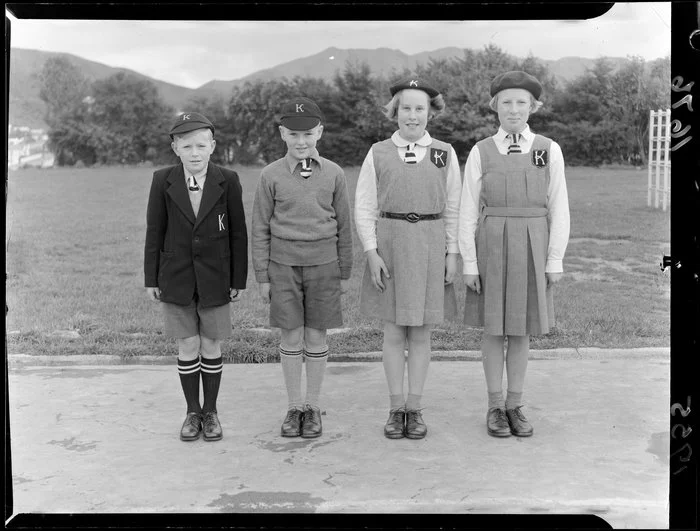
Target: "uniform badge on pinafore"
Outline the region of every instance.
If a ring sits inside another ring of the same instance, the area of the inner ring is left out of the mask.
[[[532,150],[531,160],[533,165],[539,168],[542,168],[548,165],[548,154],[547,150]]]
[[[435,166],[439,168],[445,167],[447,162],[447,151],[442,150],[433,148],[431,148],[430,159]]]

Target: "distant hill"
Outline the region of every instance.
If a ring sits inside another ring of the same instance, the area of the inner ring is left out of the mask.
[[[23,125],[31,127],[45,127],[44,117],[45,111],[45,104],[39,97],[39,75],[47,58],[60,56],[64,57],[74,64],[86,77],[92,80],[104,79],[118,72],[125,72],[150,81],[155,84],[163,100],[169,104],[177,107],[190,98],[194,90],[158,80],[129,69],[109,66],[82,58],[73,54],[40,51],[27,49],[11,48],[10,55],[9,114],[9,122],[14,125]]]
[[[412,69],[418,64],[427,62],[430,58],[439,59],[463,56],[464,50],[456,47],[443,48],[432,51],[409,55],[399,50],[387,48],[369,49],[342,49],[331,47],[316,54],[255,72],[242,78],[231,80],[215,79],[195,89],[188,88],[161,81],[128,69],[109,66],[70,54],[15,48],[11,48],[10,67],[10,101],[9,120],[14,125],[24,125],[32,127],[45,127],[44,118],[45,106],[39,97],[39,85],[38,76],[49,57],[64,56],[80,69],[86,77],[94,80],[106,78],[120,71],[129,73],[154,83],[164,101],[179,110],[193,97],[211,97],[217,95],[227,98],[233,88],[248,81],[277,79],[282,77],[309,76],[331,80],[337,71],[343,71],[347,61],[358,63],[366,62],[374,74],[391,75],[392,71],[401,71],[405,68]],[[595,60],[579,57],[567,57],[556,60],[541,60],[562,84],[577,77],[594,65]],[[626,58],[609,58],[613,64],[616,71]]]

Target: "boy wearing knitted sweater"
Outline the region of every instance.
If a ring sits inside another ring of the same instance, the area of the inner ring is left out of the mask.
[[[270,327],[281,328],[280,360],[288,396],[288,411],[281,428],[281,436],[313,438],[323,434],[319,398],[328,355],[325,330],[342,326],[341,296],[351,273],[353,255],[350,211],[346,180],[343,170],[335,163],[319,155],[316,146],[323,132],[321,111],[311,99],[298,97],[283,105],[279,128],[281,136],[287,147],[287,155],[263,168],[255,197],[252,222],[252,254],[254,270],[263,302],[270,305]],[[301,380],[302,365],[306,365],[306,396],[302,399]]]

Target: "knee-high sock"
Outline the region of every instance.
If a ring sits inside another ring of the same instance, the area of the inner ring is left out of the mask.
[[[221,356],[210,359],[201,357],[201,375],[202,381],[204,402],[202,408],[204,412],[217,412],[216,403],[218,395],[223,367],[223,361]]]
[[[303,402],[301,392],[301,380],[303,360],[301,349],[292,350],[285,347],[279,346],[280,361],[288,396],[288,409],[294,408],[303,409]]]
[[[201,412],[199,392],[200,386],[200,362],[198,358],[194,360],[185,361],[178,358],[177,362],[180,379],[183,391],[187,404],[187,412]]]
[[[328,357],[328,345],[314,349],[304,348],[304,355],[306,366],[306,377],[307,381],[306,394],[306,404],[316,407],[319,407],[319,402],[321,389]]]

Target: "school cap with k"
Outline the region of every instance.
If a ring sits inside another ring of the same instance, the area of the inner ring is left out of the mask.
[[[542,87],[539,81],[533,76],[523,71],[509,71],[495,77],[491,83],[490,94],[492,97],[502,90],[513,88],[518,88],[527,90],[538,100],[542,91]]]
[[[430,85],[427,81],[414,77],[412,78],[408,78],[400,81],[390,87],[390,92],[392,97],[398,92],[402,90],[409,89],[421,90],[427,93],[429,97],[433,98],[439,95],[439,91]]]
[[[174,134],[183,134],[194,130],[206,128],[210,129],[214,134],[215,128],[211,121],[201,114],[194,112],[186,112],[178,115],[171,128],[169,134],[172,139]]]
[[[296,131],[306,131],[312,129],[321,123],[323,116],[318,106],[311,99],[303,97],[297,97],[285,103],[282,107],[280,117],[280,125]]]

